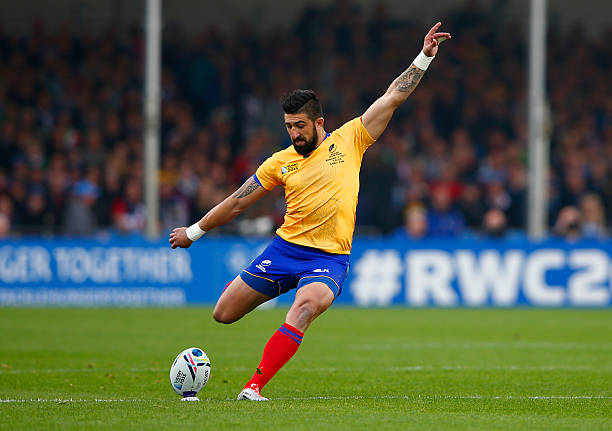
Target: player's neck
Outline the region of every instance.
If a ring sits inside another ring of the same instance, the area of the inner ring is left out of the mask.
[[[318,136],[319,140],[318,138],[317,149],[321,144],[329,135],[324,129],[323,129],[321,129],[322,133],[319,133]]]
[[[331,135],[328,133],[323,129],[321,129],[322,133],[319,133],[318,136],[318,140],[315,150]]]

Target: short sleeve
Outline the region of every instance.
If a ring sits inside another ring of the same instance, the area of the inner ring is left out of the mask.
[[[368,132],[362,122],[361,117],[358,117],[344,124],[338,131],[340,137],[344,140],[353,143],[357,151],[362,155],[375,141]]]
[[[281,182],[278,174],[279,174],[278,164],[273,156],[267,159],[264,163],[260,165],[255,174],[256,179],[265,190],[270,190],[277,186],[281,184]]]

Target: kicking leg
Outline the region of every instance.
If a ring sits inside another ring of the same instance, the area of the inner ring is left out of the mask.
[[[219,299],[214,309],[213,316],[216,321],[227,324],[235,322],[251,311],[259,305],[271,299],[271,297],[255,290],[245,283],[240,276],[237,276],[226,288]]]
[[[305,331],[316,317],[325,311],[330,306],[334,299],[334,294],[326,284],[321,282],[315,282],[303,286],[297,291],[295,300],[288,313],[285,322],[270,339],[264,348],[263,357],[252,378],[247,383],[244,390],[239,394],[238,399],[258,400],[267,400],[259,394],[263,388],[276,373],[297,351]]]

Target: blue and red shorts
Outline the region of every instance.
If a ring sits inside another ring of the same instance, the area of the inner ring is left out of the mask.
[[[349,255],[328,253],[314,248],[289,243],[277,235],[261,254],[251,262],[249,266],[241,272],[240,276],[244,282],[257,291],[271,297],[275,297],[292,289],[299,288],[309,283],[318,282],[325,283],[332,291],[336,297],[340,295],[343,283],[348,273],[349,263]]]

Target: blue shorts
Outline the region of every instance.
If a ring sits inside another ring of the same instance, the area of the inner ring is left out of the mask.
[[[251,262],[249,266],[241,272],[240,276],[244,282],[257,291],[271,297],[275,297],[292,289],[314,282],[323,282],[333,291],[335,297],[339,296],[342,290],[342,285],[348,273],[349,263],[349,255],[333,254],[313,248],[289,243],[277,235],[261,254]]]

